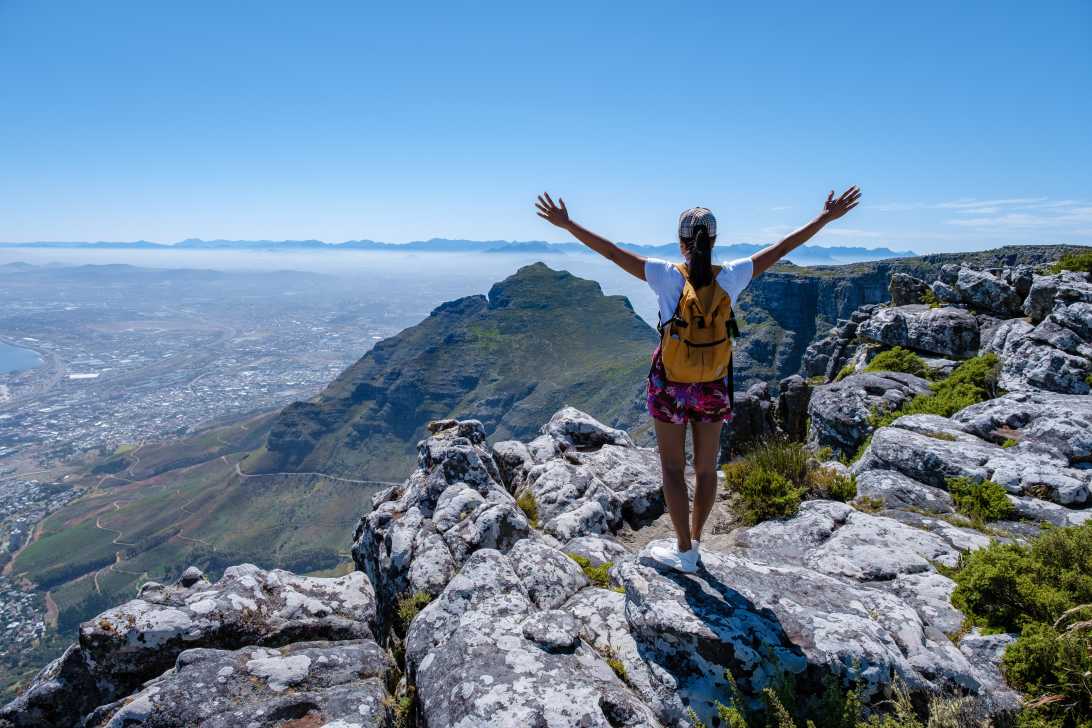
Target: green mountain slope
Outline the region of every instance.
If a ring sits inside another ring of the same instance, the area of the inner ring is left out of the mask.
[[[554,411],[568,403],[620,428],[646,426],[642,395],[650,354],[656,343],[655,331],[636,315],[624,297],[604,296],[598,284],[537,263],[494,285],[487,296],[471,296],[440,305],[424,321],[379,344],[335,380],[315,400],[290,404],[273,424],[267,442],[241,465],[246,473],[317,472],[353,478],[402,479],[414,460],[414,447],[429,420],[450,417],[475,417],[495,439],[530,438]]]

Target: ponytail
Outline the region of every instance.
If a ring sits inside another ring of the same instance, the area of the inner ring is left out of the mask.
[[[709,285],[713,281],[711,256],[712,244],[706,225],[696,225],[693,238],[683,241],[689,253],[688,273],[691,284],[694,288],[700,288]]]

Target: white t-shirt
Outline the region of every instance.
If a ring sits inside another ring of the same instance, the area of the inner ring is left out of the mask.
[[[659,311],[659,323],[665,322],[673,316],[684,287],[684,278],[673,263],[658,258],[647,258],[645,265],[645,279],[657,296]],[[722,266],[716,281],[727,294],[734,305],[739,295],[753,278],[753,264],[751,258],[747,257],[723,263],[714,263]]]

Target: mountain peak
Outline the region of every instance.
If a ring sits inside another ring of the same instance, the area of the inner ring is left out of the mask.
[[[597,299],[605,297],[597,282],[577,277],[567,271],[552,269],[541,261],[519,268],[516,273],[492,286],[488,295],[490,308],[546,308],[556,304],[567,304],[579,301],[584,298]]]

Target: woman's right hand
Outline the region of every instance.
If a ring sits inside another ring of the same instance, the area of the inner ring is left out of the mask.
[[[567,228],[570,222],[569,214],[562,198],[559,198],[559,205],[555,204],[547,192],[542,193],[544,194],[538,196],[535,206],[538,210],[538,215],[557,227],[563,228]]]

